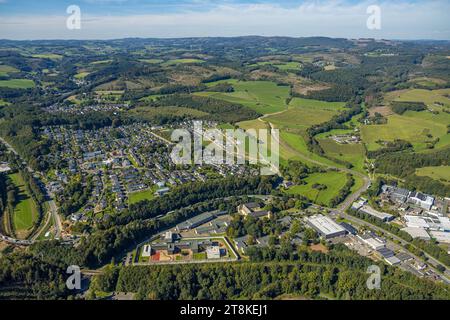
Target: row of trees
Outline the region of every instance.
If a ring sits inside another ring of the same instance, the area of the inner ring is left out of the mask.
[[[125,267],[117,268],[109,267],[106,272],[95,280],[95,290],[108,291],[135,292],[137,299],[161,299],[165,300],[180,299],[271,299],[284,295],[317,298],[322,294],[339,299],[393,299],[397,300],[420,299],[450,299],[448,286],[417,278],[410,274],[380,264],[382,281],[381,290],[369,290],[366,283],[368,277],[366,270],[373,262],[354,253],[340,245],[330,253],[311,252],[305,249],[297,251],[292,250],[290,254],[281,253],[289,249],[281,247],[257,248],[250,254],[253,262],[205,264],[159,266],[147,267]],[[268,250],[272,253],[261,253]]]

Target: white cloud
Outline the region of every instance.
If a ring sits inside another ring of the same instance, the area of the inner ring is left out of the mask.
[[[363,37],[406,39],[423,39],[427,38],[450,39],[448,16],[450,9],[450,2],[443,0],[414,2],[379,2],[382,9],[382,29],[377,31],[366,29],[366,10],[372,1],[354,4],[339,0],[331,1],[308,1],[294,8],[285,8],[278,5],[266,4],[252,4],[242,5],[229,3],[217,6],[206,12],[187,11],[176,13],[117,16],[83,15],[82,30],[66,30],[65,25],[66,16],[41,16],[5,17],[0,23],[0,38],[39,39],[71,38],[82,39],[97,39],[131,37],[179,37],[202,36],[269,35],[292,36],[317,36],[346,37],[350,38]],[[90,1],[126,1],[124,0],[86,0]]]

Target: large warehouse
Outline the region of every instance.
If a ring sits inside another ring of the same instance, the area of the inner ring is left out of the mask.
[[[322,215],[316,215],[308,218],[306,223],[322,235],[326,239],[330,239],[336,237],[342,236],[347,234],[347,230],[337,223],[330,218]]]

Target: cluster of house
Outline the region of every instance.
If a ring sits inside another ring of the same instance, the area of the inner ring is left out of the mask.
[[[64,113],[74,115],[81,115],[85,114],[89,112],[114,112],[127,110],[131,107],[126,103],[115,103],[109,102],[107,103],[101,103],[85,105],[79,104],[73,104],[57,103],[50,106],[44,108],[45,111],[52,114],[57,113]]]
[[[162,237],[159,241],[144,245],[141,254],[142,257],[149,257],[159,251],[166,251],[168,255],[174,255],[184,250],[188,250],[192,253],[206,252],[207,259],[219,259],[227,254],[226,249],[221,247],[219,242],[206,239],[191,239],[183,240],[179,234],[168,231]]]
[[[334,135],[330,137],[333,140],[339,144],[357,144],[361,142],[361,138],[359,136],[350,134],[345,134],[341,135]]]

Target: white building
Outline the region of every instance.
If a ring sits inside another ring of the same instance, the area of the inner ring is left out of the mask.
[[[410,201],[423,208],[427,210],[430,210],[434,204],[435,198],[429,195],[424,194],[419,192],[411,192],[409,196],[409,201]]]
[[[425,229],[420,227],[416,228],[417,227],[408,227],[401,229],[401,230],[409,234],[412,238],[416,239],[417,238],[425,240],[429,240],[431,239],[429,235]]]
[[[151,255],[152,250],[151,245],[144,245],[141,256],[144,257],[150,257]]]
[[[310,226],[318,232],[326,239],[342,236],[347,234],[347,230],[330,218],[322,215],[316,215],[311,217],[307,218],[307,222],[309,226]]]
[[[220,248],[219,246],[211,246],[206,248],[207,259],[220,259],[221,255]]]

